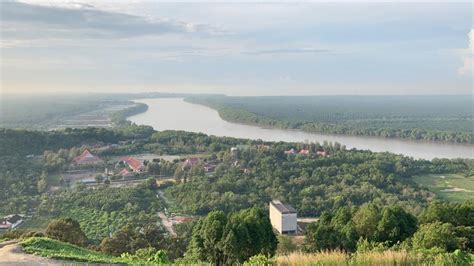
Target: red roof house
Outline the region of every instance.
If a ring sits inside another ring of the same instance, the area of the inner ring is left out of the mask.
[[[132,177],[133,175],[134,174],[126,169],[124,169],[118,173],[118,175],[123,177],[124,178]]]
[[[78,165],[94,164],[98,164],[103,163],[103,160],[99,158],[100,157],[94,155],[87,149],[83,151],[82,154],[73,159],[73,162]]]
[[[317,154],[319,156],[325,157],[328,156],[327,152],[325,151],[317,151],[316,155]]]
[[[144,166],[143,162],[134,158],[130,157],[123,157],[121,161],[128,165],[133,172],[141,172],[144,170]]]
[[[298,152],[298,154],[307,155],[309,154],[309,150],[300,150],[302,151]]]
[[[288,155],[292,155],[296,154],[296,152],[293,148],[289,150],[284,152],[284,153]]]
[[[12,215],[5,216],[1,221],[0,219],[0,229],[13,229],[20,225],[22,222],[23,224],[23,219],[20,215],[16,214]]]

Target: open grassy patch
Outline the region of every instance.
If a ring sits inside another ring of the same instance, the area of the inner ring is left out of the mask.
[[[48,216],[35,216],[33,217],[25,220],[25,222],[21,226],[22,229],[34,230],[39,231],[44,230],[52,217]]]
[[[428,175],[414,176],[415,183],[416,182],[433,192],[439,197],[446,200],[456,202],[462,202],[466,200],[474,198],[474,176],[465,177],[465,176],[457,174],[430,174]]]
[[[41,237],[34,237],[25,240],[20,243],[23,248],[25,252],[37,255],[54,259],[69,260],[86,262],[105,263],[128,263],[125,259],[104,254],[94,251],[83,248],[70,244],[47,238]]]

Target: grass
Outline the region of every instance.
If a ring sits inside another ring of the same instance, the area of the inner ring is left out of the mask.
[[[20,243],[26,253],[47,257],[52,259],[69,260],[85,262],[104,263],[129,263],[125,259],[108,255],[94,251],[79,247],[74,245],[43,237],[33,237],[25,240]]]
[[[346,265],[349,259],[349,255],[347,253],[339,251],[322,251],[322,252],[307,254],[299,252],[293,253],[287,255],[281,256],[276,257],[276,263],[279,265]]]
[[[439,197],[446,200],[454,202],[462,202],[466,200],[474,198],[474,176],[466,177],[462,175],[456,174],[430,174],[428,175],[414,176],[414,181],[433,192]],[[456,189],[459,191],[445,191],[450,189]]]
[[[52,217],[46,216],[35,216],[30,219],[26,219],[24,223],[21,226],[22,229],[35,230],[40,231],[47,227],[47,225]]]
[[[350,254],[339,251],[323,251],[315,253],[306,254],[300,252],[292,253],[288,255],[278,256],[275,261],[277,265],[330,265],[362,266],[371,265],[423,265],[470,265],[474,258],[474,254],[456,254],[456,252],[452,253],[438,253],[430,254],[430,251],[426,254],[422,253],[410,252],[402,250],[399,251],[387,250],[385,251],[374,251]]]

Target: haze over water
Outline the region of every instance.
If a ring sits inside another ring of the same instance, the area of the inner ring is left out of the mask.
[[[157,99],[142,99],[134,101],[147,104],[150,108],[145,112],[128,118],[128,120],[140,125],[149,125],[158,130],[180,130],[203,133],[211,135],[251,139],[260,139],[268,141],[304,142],[306,141],[323,143],[323,141],[338,142],[344,145],[349,149],[353,148],[378,152],[388,151],[389,152],[430,160],[434,158],[474,158],[474,147],[470,145],[440,143],[378,138],[353,136],[328,135],[324,134],[308,133],[300,131],[262,128],[255,126],[236,124],[225,121],[220,118],[217,111],[204,106],[188,103],[179,98],[159,98]]]

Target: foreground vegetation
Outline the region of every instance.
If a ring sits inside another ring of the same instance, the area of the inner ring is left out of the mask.
[[[299,252],[286,255],[279,256],[275,258],[275,264],[280,265],[352,265],[356,266],[361,265],[447,265],[470,265],[474,260],[474,254],[465,254],[461,252],[443,253],[434,251],[418,252],[409,252],[405,250],[400,250],[396,251],[390,250],[384,251],[374,251],[362,252],[351,254],[339,251],[326,251],[314,253],[303,253]]]
[[[213,97],[187,97],[186,101],[205,105],[218,110],[220,116],[225,120],[233,122],[270,127],[296,129],[312,132],[335,134],[370,136],[462,143],[474,143],[471,97],[459,96],[313,96],[249,97],[237,97],[215,96]]]
[[[43,237],[33,237],[25,240],[20,243],[25,252],[37,255],[54,259],[78,261],[96,263],[128,263],[129,261],[120,257],[116,257],[105,254],[76,246],[71,244]]]
[[[0,205],[0,213],[25,213],[32,216],[29,223],[36,225],[33,231],[12,230],[0,235],[0,239],[21,238],[26,251],[55,258],[108,263],[141,263],[156,262],[230,264],[254,263],[262,260],[284,264],[289,260],[297,262],[299,257],[309,261],[326,259],[352,265],[399,261],[405,261],[409,264],[468,263],[474,246],[474,199],[451,204],[417,184],[417,177],[434,175],[457,176],[473,176],[472,160],[417,160],[399,155],[347,149],[339,143],[278,143],[209,136],[202,134],[177,131],[157,132],[150,128],[126,123],[114,129],[68,129],[45,132],[18,130],[0,130],[0,199],[7,204]],[[87,147],[106,160],[102,166],[83,166],[103,172],[104,167],[117,165],[116,160],[107,165],[108,159],[136,153],[175,154],[200,154],[200,162],[188,167],[180,160],[166,161],[161,159],[146,161],[144,172],[140,174],[141,183],[134,187],[112,187],[98,178],[93,186],[87,187],[83,184],[71,184],[60,178],[64,171],[76,167],[70,162]],[[293,205],[298,211],[298,216],[319,217],[319,222],[306,225],[304,240],[296,244],[274,235],[267,213],[268,203],[272,199],[280,199]],[[165,213],[174,212],[192,216],[191,221],[174,226],[175,234],[166,231],[157,215],[158,210]],[[155,176],[175,179],[159,189]],[[215,170],[206,173],[203,164],[215,164]],[[284,153],[292,149],[308,151],[302,154]]]

